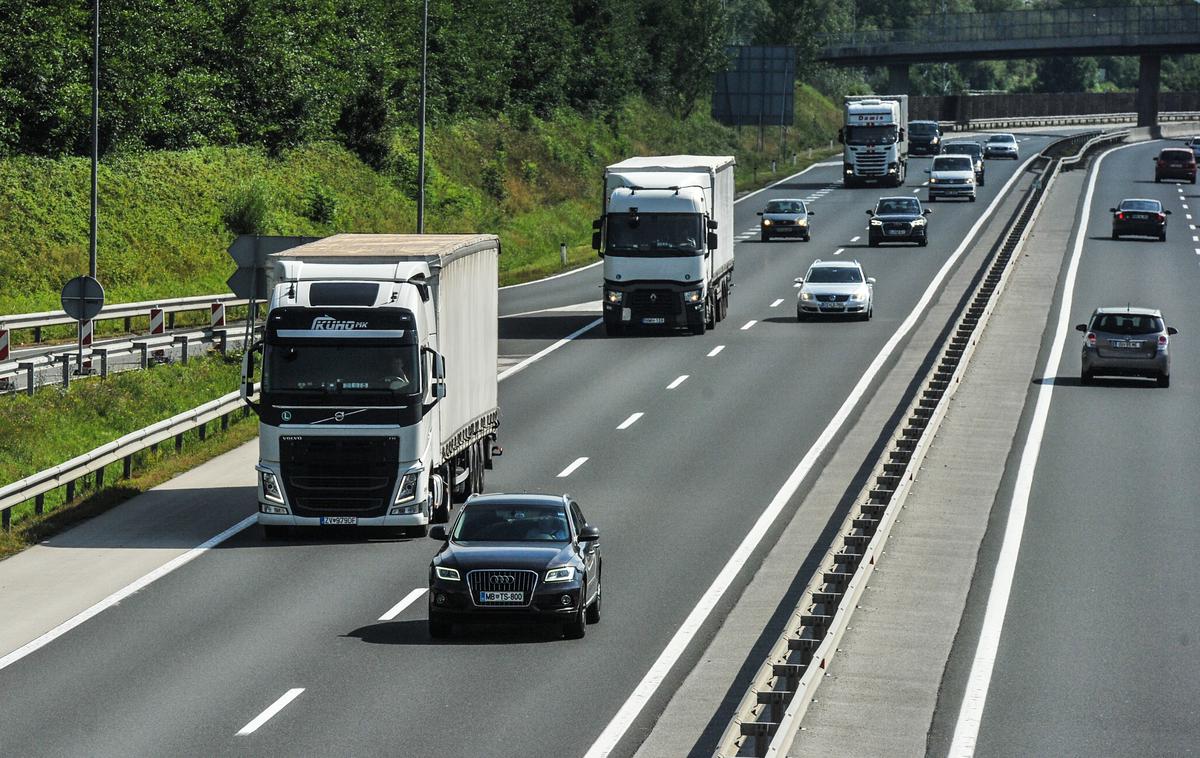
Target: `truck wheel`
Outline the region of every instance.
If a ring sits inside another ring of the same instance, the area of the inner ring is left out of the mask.
[[[624,334],[625,330],[624,326],[615,320],[605,319],[604,323],[606,335],[612,337],[621,336]]]
[[[716,315],[715,294],[711,294],[706,298],[704,310],[704,321],[706,329],[714,329],[716,324]]]
[[[728,284],[722,284],[722,295],[720,299],[720,314],[719,316],[721,320],[726,320],[728,313],[728,303],[730,292]]]
[[[430,618],[428,621],[428,629],[430,637],[436,639],[442,639],[449,638],[452,633],[452,623],[441,620],[437,620]]]
[[[973,203],[974,202],[976,202],[976,197],[975,195],[971,195],[970,197],[969,195],[969,201]]]
[[[287,526],[273,525],[262,525],[263,538],[265,541],[276,542],[286,540],[289,535],[289,529]]]
[[[485,489],[485,455],[484,446],[487,440],[481,440],[475,443],[476,452],[475,459],[475,483],[474,492],[482,494]]]

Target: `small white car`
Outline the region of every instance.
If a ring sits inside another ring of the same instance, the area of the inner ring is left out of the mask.
[[[966,198],[971,202],[976,201],[976,178],[974,162],[969,155],[940,155],[933,158],[932,168],[927,170],[930,175],[928,190],[928,202],[932,203],[942,198]]]
[[[984,145],[984,155],[985,159],[996,158],[1004,158],[1019,159],[1019,148],[1016,138],[1010,132],[990,135]]]
[[[799,286],[797,298],[797,321],[803,321],[813,316],[850,315],[860,320],[869,320],[873,314],[873,286],[876,279],[864,276],[861,265],[855,260],[822,261],[818,259],[810,267],[804,278],[794,279]]]

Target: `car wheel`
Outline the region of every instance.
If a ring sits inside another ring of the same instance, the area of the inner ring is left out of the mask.
[[[971,195],[970,197],[969,195],[969,201],[973,203],[976,202],[976,197],[975,195]]]
[[[452,623],[443,620],[430,618],[428,621],[428,629],[430,637],[434,639],[445,639],[450,637],[452,633]]]
[[[704,321],[706,329],[714,329],[716,324],[716,311],[715,294],[710,294],[705,303],[704,312]]]
[[[1194,185],[1195,183],[1196,185],[1196,179],[1198,179],[1194,176],[1190,178],[1190,183]]]
[[[1156,379],[1158,387],[1163,388],[1168,388],[1170,385],[1170,378],[1169,374],[1160,374]]]
[[[276,542],[286,540],[289,535],[289,527],[278,525],[263,525],[262,528],[263,539],[266,541]]]
[[[761,242],[769,242],[771,238],[770,235],[763,233],[761,236]]]
[[[1161,183],[1161,178],[1157,176],[1156,176],[1154,181],[1156,182],[1154,183]]]
[[[1116,241],[1120,239],[1120,235],[1116,232],[1114,230],[1111,235],[1112,240]]]
[[[879,243],[878,240],[873,239],[869,239],[868,243],[869,247],[878,247]]]
[[[928,238],[924,236],[919,243],[919,246],[924,247],[928,246]]]
[[[797,309],[796,318],[797,322],[805,322],[806,318],[805,314],[799,309]]]
[[[1159,241],[1161,242],[1165,242],[1167,238],[1166,235],[1165,231],[1158,236]]]
[[[600,622],[601,614],[601,591],[602,589],[601,576],[597,576],[597,593],[595,598],[591,604],[586,608],[585,619],[587,624],[596,624]]]
[[[1093,381],[1093,376],[1091,372],[1085,371],[1081,371],[1080,378],[1080,383],[1083,385],[1091,385]]]
[[[582,605],[571,618],[571,619],[563,624],[563,635],[565,639],[581,639],[585,637],[586,633],[586,610]],[[580,598],[586,598],[586,586],[583,593]]]
[[[810,234],[805,234],[802,239],[805,243],[810,241]]]

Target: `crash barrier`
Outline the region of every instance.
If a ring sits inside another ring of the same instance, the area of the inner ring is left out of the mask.
[[[165,314],[167,329],[174,329],[175,315],[182,312],[210,310],[213,303],[218,303],[229,307],[247,305],[249,301],[230,294],[192,296],[131,303],[108,305],[95,317],[94,321],[124,320],[126,333],[132,331],[132,318],[149,316],[151,308],[160,308]],[[33,343],[42,343],[43,330],[48,327],[77,323],[63,311],[43,312],[0,316],[0,328],[12,331],[32,331]]]
[[[1094,146],[1125,140],[1129,131],[1078,135],[1053,143],[1042,152],[1036,169],[1039,175],[1020,202],[1015,219],[982,266],[986,270],[939,351],[939,358],[923,379],[918,392],[902,418],[818,568],[809,581],[787,624],[763,663],[723,735],[715,755],[721,758],[736,756],[787,756],[800,730],[804,716],[830,666],[850,618],[884,548],[894,522],[975,349],[1050,186],[1063,164],[1077,162]]]
[[[1002,121],[1016,119],[1043,120],[1053,118],[1107,118],[1120,117],[1136,123],[1137,102],[1135,92],[1089,93],[1067,92],[1063,93],[998,93],[913,96],[909,99],[910,117],[915,120],[932,120],[964,125],[974,121]],[[1179,120],[1179,114],[1193,114],[1200,111],[1200,92],[1162,92],[1158,94],[1159,120]]]
[[[177,452],[183,449],[184,433],[198,428],[200,440],[205,440],[209,423],[218,419],[222,431],[228,427],[230,414],[242,408],[244,412],[249,412],[237,391],[127,435],[59,465],[42,471],[0,488],[0,525],[6,532],[11,526],[12,507],[33,500],[35,513],[43,513],[45,494],[59,487],[65,487],[67,501],[74,500],[77,481],[94,474],[94,490],[100,490],[104,487],[105,467],[118,461],[123,461],[122,477],[129,478],[132,474],[133,458],[135,454],[173,438]]]
[[[1092,125],[1107,124],[1125,124],[1137,122],[1137,114],[1133,112],[1123,113],[1067,115],[1057,116],[1007,117],[988,119],[974,119],[963,123],[939,122],[943,132],[968,131],[983,131],[999,129],[1048,126]],[[1200,111],[1186,111],[1184,112],[1160,113],[1157,119],[1161,122],[1191,122],[1200,121]]]

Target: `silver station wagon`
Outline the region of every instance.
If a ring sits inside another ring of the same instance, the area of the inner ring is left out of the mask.
[[[1166,326],[1159,309],[1128,307],[1096,308],[1087,324],[1078,324],[1075,329],[1085,333],[1082,349],[1081,383],[1087,385],[1098,375],[1117,376],[1141,376],[1155,378],[1160,387],[1170,387],[1169,337],[1178,333],[1174,327]]]

